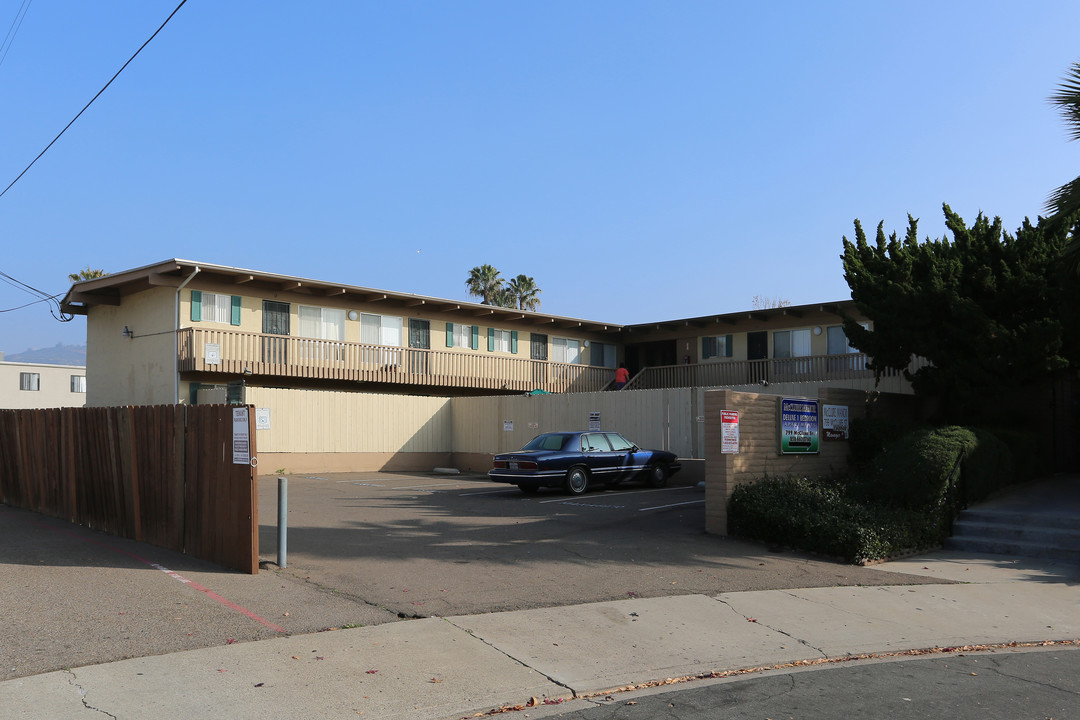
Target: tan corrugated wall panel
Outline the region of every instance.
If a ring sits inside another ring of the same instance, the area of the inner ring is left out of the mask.
[[[620,432],[642,447],[671,450],[681,457],[702,457],[704,425],[696,419],[703,415],[703,390],[680,388],[642,391],[585,393],[521,396],[455,398],[451,401],[453,409],[453,447],[455,452],[478,453],[502,452],[519,448],[537,434],[551,431],[588,429],[590,413],[600,412],[600,429]],[[503,429],[506,423],[512,423],[512,430]]]
[[[261,452],[317,453],[328,452],[451,452],[451,406],[448,398],[369,394],[327,391],[247,387],[246,402],[256,407],[270,409],[270,430],[257,430],[257,443]]]

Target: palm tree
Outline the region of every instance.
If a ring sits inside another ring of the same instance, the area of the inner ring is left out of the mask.
[[[520,274],[507,283],[506,289],[510,302],[510,307],[516,306],[519,310],[537,311],[541,305],[539,297],[542,291],[536,284],[534,278]]]
[[[69,274],[69,280],[73,283],[98,278],[107,274],[104,270],[98,269],[91,269],[88,265],[86,268],[76,273]]]
[[[1049,97],[1050,102],[1060,110],[1067,126],[1070,140],[1080,140],[1080,61],[1072,65],[1055,94]],[[1046,202],[1045,209],[1049,214],[1048,220],[1052,223],[1064,221],[1073,216],[1080,210],[1080,177],[1054,190]],[[1074,232],[1072,238],[1064,250],[1063,256],[1066,262],[1080,271],[1080,237]]]
[[[497,304],[497,300],[502,287],[502,280],[501,273],[491,265],[486,264],[472,268],[469,272],[469,276],[465,282],[470,295],[482,297],[482,304]]]

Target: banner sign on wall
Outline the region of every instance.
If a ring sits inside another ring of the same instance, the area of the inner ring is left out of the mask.
[[[781,398],[780,449],[782,454],[810,454],[819,452],[819,436],[818,401],[804,398]]]
[[[847,440],[849,436],[849,406],[830,405],[826,404],[822,406],[822,433],[825,440]]]
[[[739,415],[738,411],[729,411],[725,410],[721,412],[721,450],[722,454],[737,454],[739,451]]]

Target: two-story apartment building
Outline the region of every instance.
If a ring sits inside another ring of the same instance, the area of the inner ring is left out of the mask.
[[[849,348],[841,326],[841,312],[858,315],[851,301],[691,317],[657,323],[621,325],[174,259],[74,284],[62,302],[65,311],[87,315],[87,403],[93,405],[192,403],[207,386],[243,385],[434,395],[596,391],[610,388],[619,362],[629,366],[632,388],[730,386],[779,382],[871,378],[863,357]]]
[[[87,391],[86,368],[81,366],[5,361],[0,352],[0,409],[21,409],[67,407],[78,407],[86,404]]]

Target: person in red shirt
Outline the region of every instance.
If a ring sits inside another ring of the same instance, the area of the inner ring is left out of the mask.
[[[621,363],[615,373],[615,389],[620,390],[625,386],[629,379],[629,373],[624,364]]]

